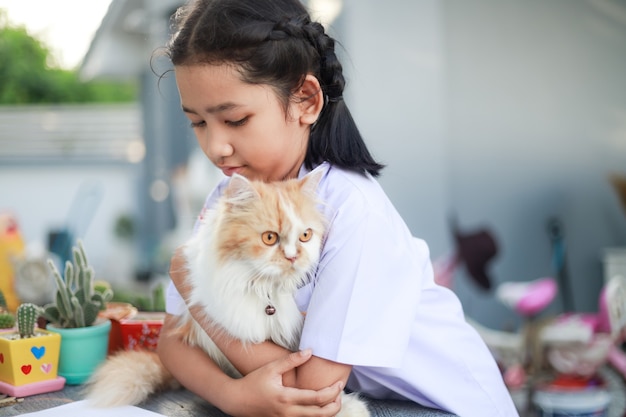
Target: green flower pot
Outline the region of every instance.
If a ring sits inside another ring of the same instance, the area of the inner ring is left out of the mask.
[[[111,327],[111,321],[108,319],[98,319],[94,325],[81,328],[60,328],[48,323],[47,330],[61,334],[61,345],[60,350],[58,374],[64,377],[68,385],[79,385],[87,381],[96,368],[106,359],[108,347],[109,335]]]

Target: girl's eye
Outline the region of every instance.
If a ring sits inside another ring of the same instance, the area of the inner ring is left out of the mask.
[[[236,121],[226,121],[226,125],[227,124],[232,127],[238,127],[242,126],[246,124],[248,120],[248,117],[245,117],[241,119]]]
[[[307,242],[311,239],[313,235],[313,231],[309,228],[308,228],[301,234],[299,240],[302,242]]]
[[[271,231],[267,231],[261,234],[263,243],[267,245],[268,246],[272,246],[278,243],[279,238],[277,233]]]
[[[190,126],[192,129],[204,126],[205,124],[204,120],[199,122],[192,122],[191,121]]]

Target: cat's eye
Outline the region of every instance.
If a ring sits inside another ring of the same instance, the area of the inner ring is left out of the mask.
[[[309,228],[308,228],[300,235],[299,240],[302,242],[307,242],[311,239],[313,235],[313,231]]]
[[[278,243],[279,238],[277,233],[271,231],[267,231],[261,234],[263,243],[269,246],[272,246]]]

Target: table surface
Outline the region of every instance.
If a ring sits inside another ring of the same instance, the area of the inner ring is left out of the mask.
[[[170,417],[188,417],[192,416],[215,417],[229,417],[222,412],[191,392],[184,389],[168,390],[152,396],[146,403],[139,405],[139,407]],[[59,406],[75,401],[84,399],[83,385],[66,385],[63,390],[26,397],[22,401],[0,407],[0,416],[15,416]],[[612,399],[607,417],[621,417],[626,415],[626,385],[622,377],[613,370],[606,368],[602,370],[602,376],[606,379]],[[386,411],[372,410],[374,415],[385,416],[394,414],[394,406],[396,411],[407,411],[402,402],[387,402]],[[429,409],[412,410],[415,416],[450,416],[450,414]]]
[[[152,396],[150,400],[139,407],[171,417],[185,416],[226,417],[228,416],[194,394],[184,389],[165,391],[156,395]],[[84,399],[83,390],[84,387],[80,385],[66,385],[63,390],[26,397],[20,402],[0,408],[0,416],[17,416],[23,414],[42,410],[66,404],[75,401]]]
[[[189,417],[193,416],[214,417],[230,417],[191,392],[184,389],[177,390],[167,390],[153,396],[145,403],[139,405],[139,407],[170,417]],[[0,416],[15,416],[59,406],[75,401],[84,399],[83,386],[65,385],[64,390],[26,397],[20,402],[5,406],[0,408]],[[452,415],[446,412],[418,406],[404,401],[385,401],[370,405],[373,416],[384,417],[391,417],[398,414],[405,415],[412,415],[416,417],[447,417]]]

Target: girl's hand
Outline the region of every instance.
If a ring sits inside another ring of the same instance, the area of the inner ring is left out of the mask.
[[[219,408],[234,416],[272,416],[297,417],[316,416],[323,417],[336,415],[341,407],[340,393],[350,371],[350,367],[342,366],[338,374],[323,367],[324,372],[308,373],[314,380],[310,385],[324,386],[324,382],[338,381],[327,387],[319,389],[297,389],[285,385],[297,386],[296,368],[311,359],[311,351],[297,352],[285,355],[286,350],[270,342],[255,345],[254,354],[251,354],[250,346],[245,347],[221,331],[215,332],[213,326],[200,307],[194,306],[189,309],[192,315],[241,373],[245,375],[242,379],[230,380],[229,385],[233,385],[232,389],[225,387],[224,398]],[[183,299],[188,300],[191,290],[186,278],[188,273],[182,247],[175,251],[170,263],[170,277]],[[316,357],[314,363],[319,363],[320,359]],[[311,363],[311,367],[318,368]]]
[[[339,382],[320,390],[308,390],[285,387],[282,382],[283,374],[299,366],[309,360],[312,353],[308,350],[293,353],[270,363],[254,371],[242,378],[232,380],[232,386],[225,391],[236,396],[235,398],[225,398],[223,411],[235,417],[305,417],[309,416],[326,417],[334,416],[341,410],[341,393],[343,384]]]

